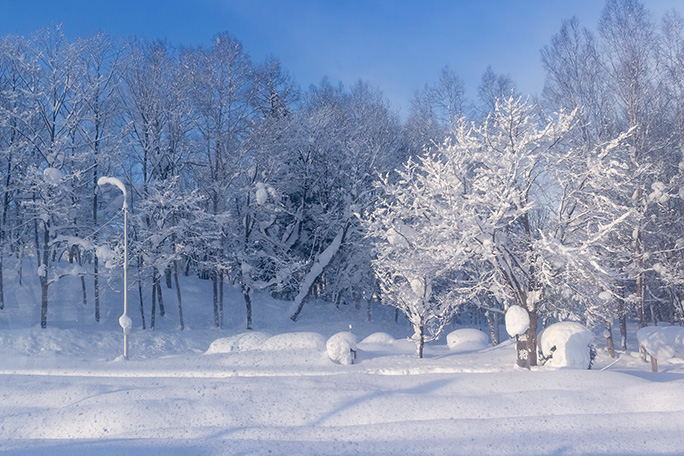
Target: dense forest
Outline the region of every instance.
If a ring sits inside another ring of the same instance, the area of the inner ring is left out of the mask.
[[[173,296],[183,326],[181,275],[193,274],[212,282],[214,325],[223,327],[224,286],[241,289],[249,329],[253,293],[259,289],[291,303],[290,316],[296,321],[308,301],[322,300],[370,313],[371,301],[394,306],[413,323],[419,343],[438,337],[445,324],[457,315],[487,319],[494,344],[504,310],[517,303],[532,316],[526,349],[535,364],[536,325],[567,318],[602,328],[612,348],[612,324],[617,321],[625,347],[627,318],[637,319],[640,326],[661,321],[684,324],[684,201],[684,19],[674,12],[657,19],[637,0],[609,0],[593,30],[569,18],[540,52],[547,79],[537,98],[520,93],[509,76],[485,69],[475,100],[467,100],[463,81],[447,66],[414,97],[408,117],[403,121],[377,88],[360,81],[350,88],[325,80],[302,91],[275,57],[254,63],[235,36],[222,32],[208,46],[174,48],[162,41],[118,40],[103,34],[69,41],[60,27],[43,28],[30,37],[6,36],[0,40],[0,310],[5,306],[2,270],[39,275],[42,294],[40,326],[49,325],[50,286],[65,276],[80,277],[83,301],[99,322],[101,290],[120,276],[123,257],[122,194],[114,187],[97,185],[102,176],[118,177],[128,188],[129,294],[139,312],[137,323],[149,329],[164,312],[164,296]]]

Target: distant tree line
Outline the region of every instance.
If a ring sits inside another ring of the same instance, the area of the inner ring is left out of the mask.
[[[395,306],[414,324],[418,346],[436,336],[454,315],[480,315],[490,324],[493,343],[498,343],[500,316],[513,303],[525,307],[533,318],[527,345],[518,351],[535,362],[537,321],[573,319],[604,327],[611,348],[613,320],[619,321],[622,348],[626,348],[626,320],[683,322],[684,206],[684,19],[673,11],[656,23],[642,3],[634,0],[608,0],[595,33],[570,18],[540,53],[547,77],[540,99],[525,98],[508,76],[485,70],[475,100],[466,100],[463,81],[447,67],[414,97],[407,120],[402,121],[379,90],[361,81],[348,88],[324,80],[302,92],[276,58],[254,63],[234,36],[218,34],[209,46],[173,48],[161,41],[115,40],[105,35],[68,41],[59,26],[40,30],[29,38],[8,35],[0,40],[0,309],[5,305],[2,270],[7,263],[38,270],[41,287],[41,327],[47,327],[50,285],[65,275],[79,276],[84,304],[93,302],[93,319],[100,321],[100,292],[122,261],[121,229],[116,215],[122,204],[116,191],[97,188],[100,176],[119,176],[130,189],[129,261],[142,327],[153,326],[171,289],[183,329],[181,275],[195,274],[212,282],[214,324],[224,325],[223,295],[226,284],[239,287],[243,295],[247,327],[252,327],[252,294],[257,289],[291,302],[290,317],[296,320],[312,297],[368,311],[372,300]]]

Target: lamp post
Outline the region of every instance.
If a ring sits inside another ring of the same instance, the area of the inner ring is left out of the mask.
[[[128,335],[130,332],[132,325],[132,320],[127,314],[127,193],[124,184],[117,178],[103,176],[98,179],[98,186],[103,186],[107,184],[114,185],[122,191],[123,195],[123,204],[122,208],[124,215],[124,252],[123,275],[124,281],[123,294],[124,308],[123,313],[119,319],[119,323],[123,330],[124,342],[124,348],[123,355],[126,360],[128,357]]]

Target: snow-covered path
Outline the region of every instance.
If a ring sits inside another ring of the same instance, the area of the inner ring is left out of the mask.
[[[684,445],[684,373],[679,370],[659,374],[611,371],[558,370],[528,372],[506,367],[495,372],[468,372],[470,354],[436,357],[424,362],[401,356],[371,359],[354,366],[332,365],[315,352],[297,358],[301,373],[274,365],[270,368],[253,352],[255,368],[245,369],[246,354],[179,356],[153,361],[105,362],[88,366],[47,370],[34,369],[34,374],[0,372],[0,449],[6,454],[213,454],[353,454],[376,455],[409,454],[513,454],[680,454]],[[512,346],[491,351],[488,359],[496,359]],[[413,373],[403,367],[413,365]]]

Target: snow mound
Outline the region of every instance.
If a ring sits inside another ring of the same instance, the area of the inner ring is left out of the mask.
[[[684,327],[675,326],[663,327],[658,327],[649,326],[637,330],[637,338],[639,342],[651,356],[659,360],[665,360],[677,357],[684,357]]]
[[[518,336],[523,334],[528,330],[530,322],[529,315],[526,309],[518,305],[514,305],[509,307],[505,315],[505,322],[506,330],[510,337]]]
[[[217,339],[213,342],[205,353],[208,354],[215,354],[247,351],[260,349],[264,343],[271,337],[269,334],[262,332],[246,332],[229,337]]]
[[[470,328],[465,328],[456,330],[448,334],[446,338],[447,345],[451,351],[459,351],[457,352],[480,350],[489,346],[489,337],[483,332],[479,330]]]
[[[539,338],[540,342],[540,349],[543,357],[546,358],[545,365],[553,367],[565,367],[572,368],[587,369],[591,367],[594,334],[587,328],[581,324],[576,322],[560,322],[548,326],[541,334]]]
[[[326,344],[326,350],[329,358],[334,361],[344,365],[354,364],[353,363],[356,356],[357,342],[357,337],[352,333],[347,331],[334,334],[334,335],[329,338]]]
[[[396,342],[395,338],[389,334],[384,332],[377,332],[368,336],[358,344],[390,345]]]
[[[308,332],[294,332],[292,333],[286,333],[269,337],[262,345],[262,350],[267,351],[292,350],[295,349],[312,349],[324,351],[326,346],[326,341],[324,337],[318,333]]]

